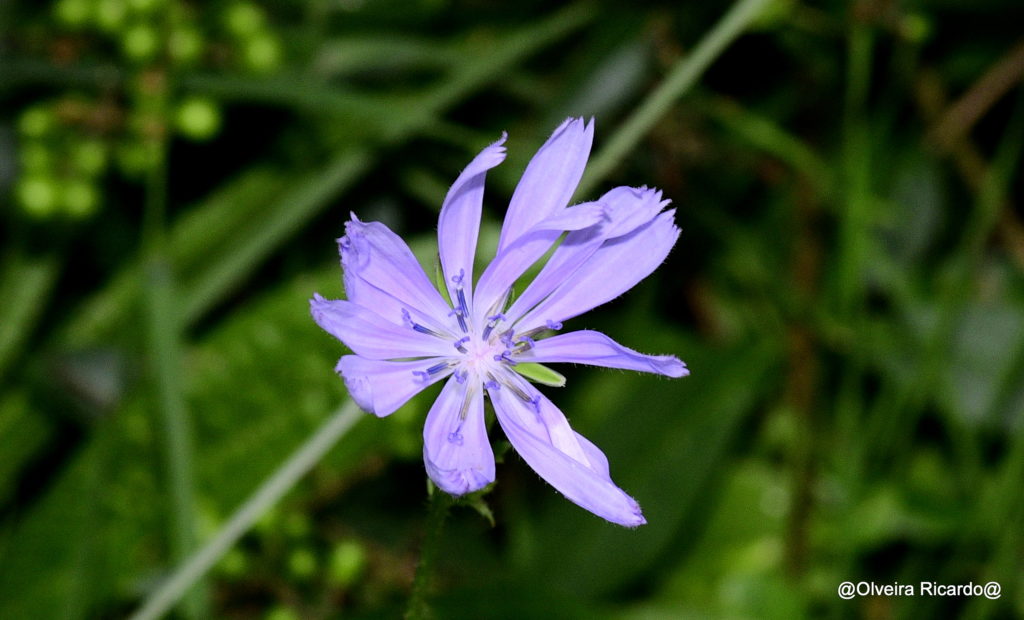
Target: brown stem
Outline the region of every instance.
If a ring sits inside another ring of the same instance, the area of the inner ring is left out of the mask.
[[[818,372],[818,363],[816,337],[799,312],[787,331],[789,368],[786,380],[784,399],[797,419],[798,434],[792,457],[793,488],[786,533],[786,567],[793,576],[803,574],[808,564],[808,532],[813,512],[813,491],[816,468],[815,448],[818,435],[818,422],[815,415],[815,388]],[[801,301],[800,307],[805,308],[814,297],[821,255],[821,248],[816,236],[813,223],[815,198],[813,190],[808,187],[801,192],[796,209],[796,244],[792,267],[792,282]]]
[[[947,98],[944,86],[937,72],[929,69],[923,69],[915,86],[916,101],[925,121],[935,123],[927,135],[931,137],[941,135],[952,135],[951,140],[941,151],[950,155],[956,169],[964,182],[974,191],[979,191],[984,181],[989,165],[966,133],[943,134],[942,124],[956,116],[951,110],[959,104],[947,105]],[[999,224],[996,228],[996,236],[1018,268],[1024,272],[1024,226],[1015,214],[1014,206],[1008,199],[1001,207]],[[979,84],[988,75],[994,72],[994,68],[979,79]],[[997,65],[1004,64],[1008,57],[1004,57]]]
[[[990,68],[956,101],[946,108],[929,133],[929,139],[945,150],[954,147],[961,139],[966,137],[973,126],[994,104],[1024,78],[1024,40],[1022,40]]]

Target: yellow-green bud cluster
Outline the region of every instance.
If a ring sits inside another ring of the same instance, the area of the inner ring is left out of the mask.
[[[54,0],[50,14],[68,38],[77,43],[69,48],[76,55],[107,55],[114,52],[120,65],[130,68],[127,91],[119,95],[104,93],[102,99],[68,94],[24,108],[18,120],[19,176],[13,194],[23,213],[38,220],[56,217],[86,218],[96,212],[103,200],[102,178],[112,163],[123,176],[140,179],[157,163],[151,139],[172,133],[193,142],[214,139],[222,127],[222,107],[210,97],[189,93],[179,96],[166,90],[167,76],[201,65],[266,73],[280,68],[283,47],[262,6],[243,0],[209,6],[177,0]],[[201,10],[215,10],[219,18],[210,32],[204,32],[197,17]]]
[[[18,119],[20,175],[15,188],[15,200],[24,213],[33,218],[44,219],[59,216],[82,219],[91,215],[98,209],[101,196],[100,181],[108,166],[109,148],[106,142],[90,132],[78,130],[64,118],[62,113],[69,103],[80,104],[78,100],[71,102],[38,103],[24,110]]]

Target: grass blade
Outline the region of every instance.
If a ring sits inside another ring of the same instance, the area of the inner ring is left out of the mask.
[[[577,190],[576,196],[589,196],[597,183],[607,177],[622,160],[671,108],[679,97],[685,95],[712,62],[758,17],[773,0],[739,0],[700,42],[691,54],[678,61],[666,78],[629,117],[588,165],[587,170]]]
[[[349,400],[334,414],[275,471],[258,488],[234,513],[209,541],[193,554],[145,600],[142,606],[131,616],[131,620],[149,620],[161,617],[248,531],[264,512],[276,504],[354,425],[362,415],[357,406]]]

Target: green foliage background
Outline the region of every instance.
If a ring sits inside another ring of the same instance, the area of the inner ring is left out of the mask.
[[[528,158],[567,115],[597,117],[594,163],[580,200],[620,184],[657,186],[674,202],[683,236],[665,265],[632,292],[566,327],[600,329],[639,351],[677,354],[693,376],[674,381],[611,370],[568,368],[565,388],[546,388],[576,427],[608,453],[616,481],[641,502],[649,524],[633,532],[614,527],[563,500],[510,451],[504,452],[494,489],[474,505],[455,505],[441,535],[428,604],[438,618],[575,618],[1012,617],[1024,615],[1024,252],[1021,157],[1024,128],[1024,7],[1018,2],[745,0],[733,34],[701,48],[731,6],[718,3],[581,3],[317,0],[266,3],[165,0],[63,0],[0,6],[0,618],[101,618],[129,616],[183,560],[217,533],[236,508],[347,401],[333,368],[343,347],[313,325],[306,307],[312,292],[342,296],[335,245],[350,211],[394,227],[432,270],[437,212],[449,184],[475,153],[507,129],[509,160],[489,175],[480,263],[491,258],[505,204]],[[395,617],[408,600],[428,510],[419,432],[435,388],[386,420],[362,418],[280,503],[268,509],[174,612],[185,617],[274,618]],[[835,588],[843,581],[1001,583],[1001,598],[860,597],[841,601]]]

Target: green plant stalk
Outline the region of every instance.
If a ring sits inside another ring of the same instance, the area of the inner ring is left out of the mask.
[[[194,494],[194,459],[191,426],[184,392],[182,341],[184,330],[167,230],[170,111],[174,80],[170,70],[153,67],[148,77],[142,76],[134,94],[136,106],[149,111],[151,120],[149,126],[143,126],[141,135],[148,153],[149,169],[146,177],[144,210],[142,223],[144,296],[146,343],[154,386],[169,500],[170,558],[175,564],[187,557],[195,545],[197,528]],[[209,617],[204,589],[195,587],[179,609],[186,619]],[[156,16],[163,36],[169,36],[167,14]]]
[[[866,96],[872,61],[872,34],[866,25],[855,23],[848,37],[847,87],[844,105],[842,160],[843,164],[844,202],[843,215],[840,222],[837,273],[836,305],[840,316],[850,318],[858,313],[863,289],[862,279],[864,260],[867,250],[870,213],[871,155],[870,129],[865,114]]]
[[[586,196],[619,165],[622,160],[672,107],[680,97],[686,94],[708,67],[775,0],[739,0],[716,24],[699,43],[692,53],[679,60],[659,86],[646,98],[591,161],[575,195]]]
[[[503,37],[505,43],[485,54],[467,55],[467,59],[454,73],[452,78],[431,91],[419,104],[409,106],[408,124],[419,130],[430,126],[442,110],[447,109],[461,100],[467,95],[496,78],[506,76],[522,59],[531,55],[543,47],[560,39],[580,27],[596,15],[590,3],[580,2],[566,7],[540,22]]]
[[[430,504],[420,556],[412,586],[412,592],[404,616],[405,620],[426,620],[433,617],[428,601],[432,585],[432,570],[439,546],[444,523],[448,514],[451,502],[447,494],[439,490],[435,489],[430,498]]]
[[[218,560],[241,538],[266,511],[272,507],[307,473],[313,468],[334,445],[346,435],[362,415],[357,406],[349,400],[332,415],[261,484],[202,547],[198,549],[150,594],[136,612],[131,616],[131,620],[151,620],[162,616],[169,611],[180,598],[215,565]]]
[[[863,328],[862,312],[864,258],[867,252],[871,199],[871,154],[870,129],[865,112],[873,50],[873,38],[868,26],[855,22],[850,27],[847,38],[847,65],[842,128],[843,134],[841,161],[842,194],[839,198],[840,213],[837,249],[834,258],[835,286],[830,306],[834,320],[856,333]],[[861,386],[865,363],[860,349],[853,347],[850,351],[836,398],[836,431],[840,437],[851,441],[856,435],[864,406]],[[863,449],[855,452],[850,472],[861,472],[866,457]],[[855,485],[860,479],[855,477],[852,481]],[[852,445],[864,446],[863,441]]]
[[[155,387],[170,504],[171,558],[175,563],[188,556],[194,544],[196,528],[195,519],[193,456],[190,424],[183,390],[181,341],[182,327],[172,266],[168,256],[165,226],[167,193],[166,138],[152,138],[148,146],[154,159],[147,181],[143,231],[145,263],[144,275],[145,281],[146,338]],[[183,610],[188,618],[203,617],[201,593],[191,597]]]

